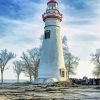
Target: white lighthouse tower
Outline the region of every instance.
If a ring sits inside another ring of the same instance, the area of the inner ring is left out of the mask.
[[[41,52],[39,68],[38,73],[38,80],[37,78],[38,83],[52,82],[61,81],[65,81],[67,80],[66,69],[64,63],[63,51],[62,46],[61,29],[61,28],[60,24],[62,20],[62,15],[59,10],[57,1],[55,0],[50,0],[47,4],[47,8],[45,13],[44,13],[42,17],[43,17],[43,21],[45,22],[44,32],[44,36]]]

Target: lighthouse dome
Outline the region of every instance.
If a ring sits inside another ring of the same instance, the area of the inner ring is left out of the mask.
[[[46,12],[42,15],[44,21],[49,18],[56,18],[61,21],[62,19],[62,14],[60,12],[58,6],[58,2],[57,4],[56,0],[50,0],[47,4],[47,8]]]
[[[47,3],[57,3],[56,0],[51,0]]]

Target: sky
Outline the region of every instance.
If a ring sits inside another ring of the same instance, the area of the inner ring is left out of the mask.
[[[94,67],[90,60],[91,58],[90,53],[95,53],[96,49],[100,48],[100,0],[57,0],[59,3],[59,8],[61,12],[63,15],[63,21],[61,22],[62,36],[66,36],[68,40],[68,44],[70,52],[74,55],[80,58],[80,61],[76,71],[77,74],[71,77],[81,78],[84,76],[91,77],[95,77],[93,76],[92,75],[92,71]],[[12,52],[16,53],[17,57],[16,59],[20,57],[23,51],[28,51],[26,50],[31,49],[40,45],[40,38],[41,36],[44,32],[44,23],[42,19],[42,14],[45,12],[47,5],[46,5],[49,0],[0,0],[0,50],[7,49]],[[15,73],[13,71],[13,66],[11,62],[9,62],[6,66],[10,68],[4,72],[4,78],[7,79],[15,79],[16,77]],[[27,78],[23,75],[21,75],[21,80]]]

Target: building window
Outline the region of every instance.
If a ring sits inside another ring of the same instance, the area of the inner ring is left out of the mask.
[[[49,39],[50,37],[50,30],[46,30],[45,33],[45,39]]]
[[[65,77],[65,71],[62,69],[60,69],[60,73],[61,77]]]
[[[64,77],[64,72],[63,70],[61,76]]]

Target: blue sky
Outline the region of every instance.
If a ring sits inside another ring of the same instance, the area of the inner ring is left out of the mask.
[[[99,30],[100,24],[100,0],[58,0],[59,4],[60,11],[63,13],[62,30],[62,35],[66,35],[68,39],[68,43],[70,50],[72,53],[80,58],[80,62],[78,67],[77,70],[77,75],[73,77],[81,77],[85,76],[92,77],[91,71],[92,71],[94,66],[92,64],[90,61],[90,54],[96,52],[94,51],[98,48],[100,48],[100,28]],[[25,51],[34,47],[39,46],[40,42],[39,40],[42,33],[43,35],[44,31],[44,23],[42,20],[42,15],[46,9],[46,3],[50,0],[0,0],[0,50],[7,48],[10,51],[14,51],[20,58],[22,51]],[[7,75],[10,71],[11,73],[12,74],[8,77],[12,76],[13,74],[12,68],[11,67],[9,71],[8,69],[5,73],[5,78],[7,78]],[[7,65],[10,66],[10,64]]]

